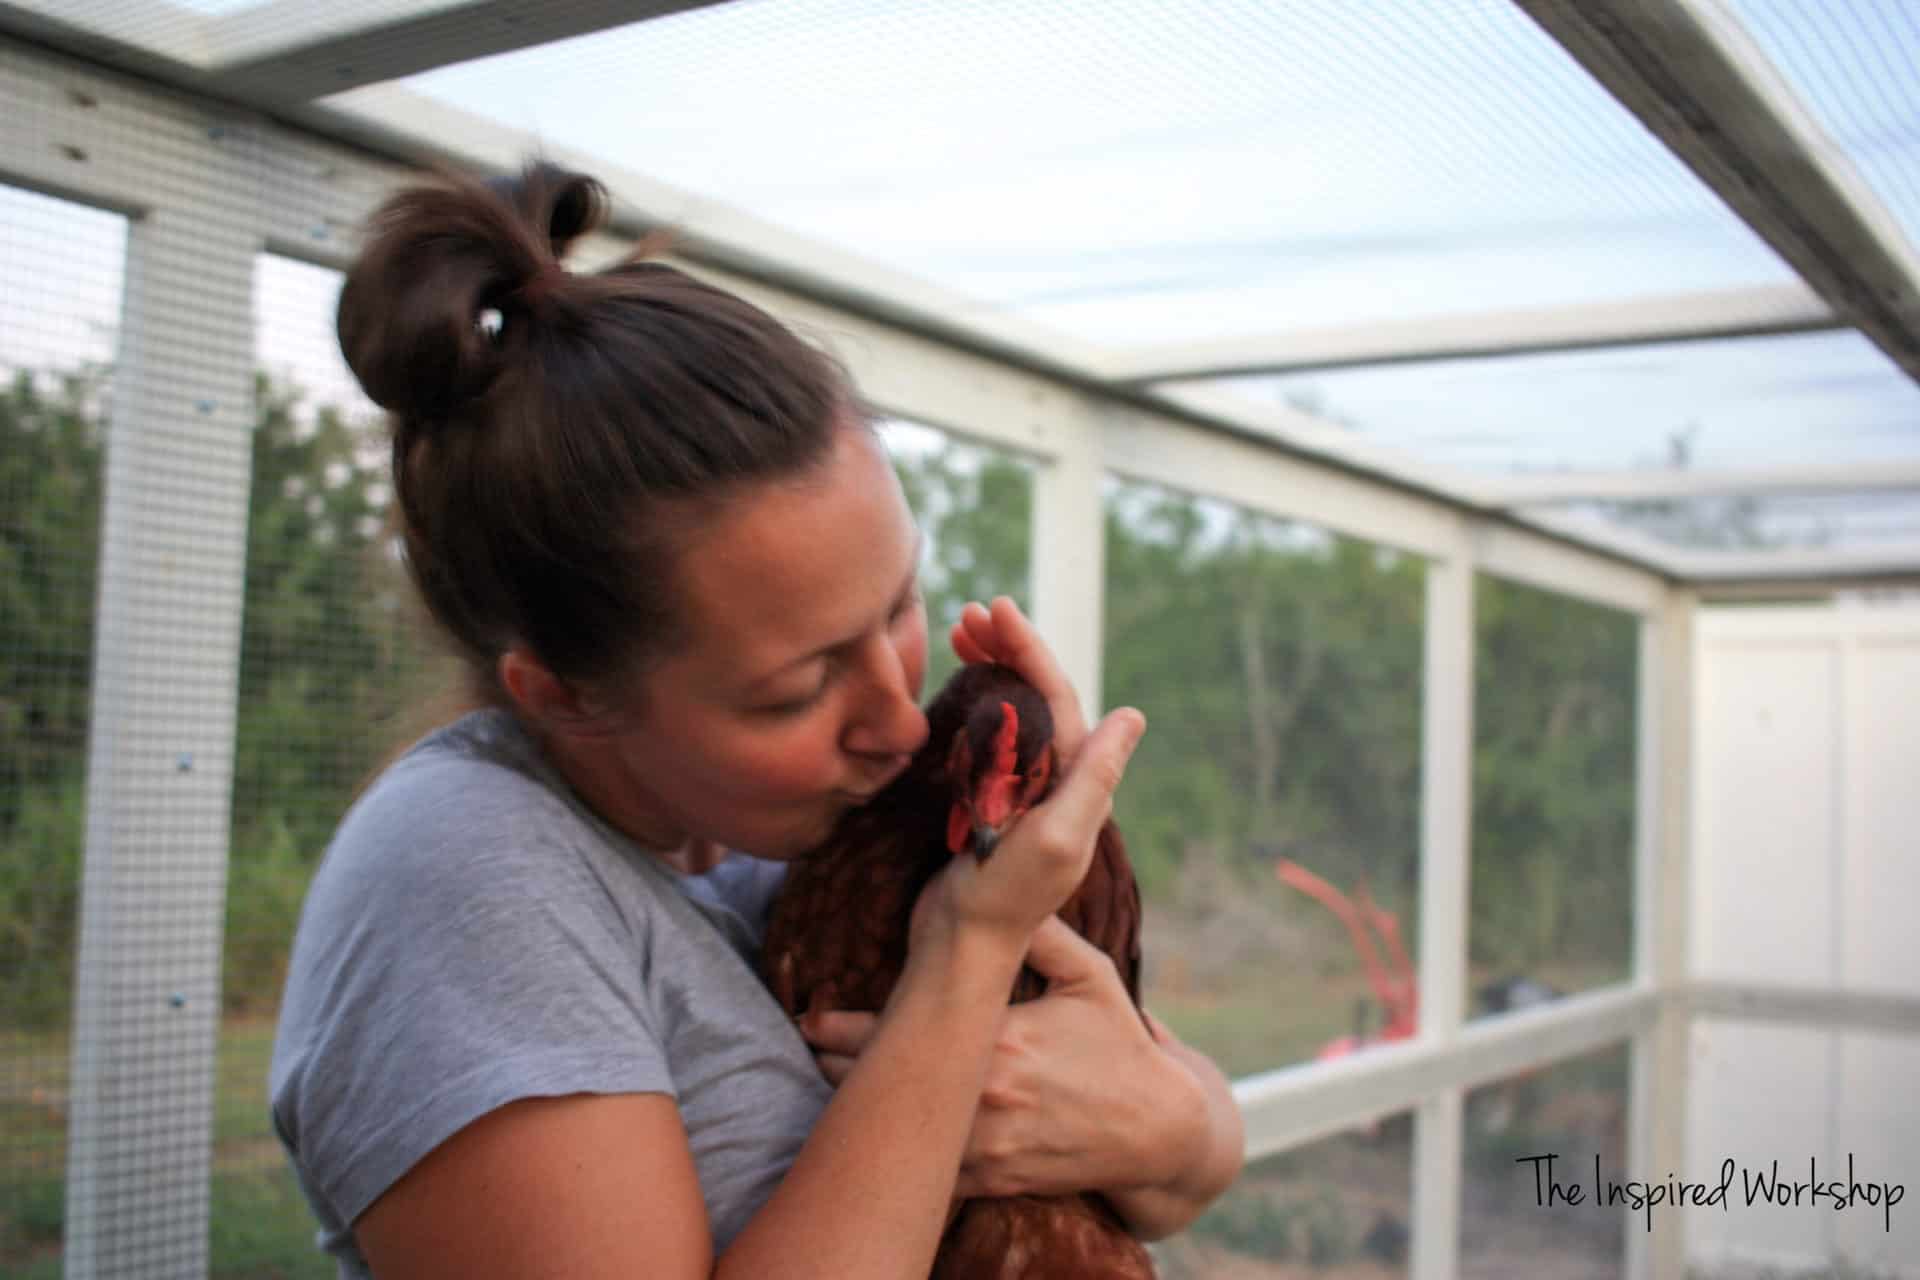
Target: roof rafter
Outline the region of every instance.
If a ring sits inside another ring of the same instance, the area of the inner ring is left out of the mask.
[[[421,5],[403,0],[338,0],[323,6],[308,0],[275,0],[210,22],[207,28],[209,88],[267,106],[301,102],[372,83],[397,79],[441,66],[704,7],[717,0],[470,0],[421,12]]]
[[[1745,495],[1920,491],[1920,462],[1702,470],[1676,469],[1642,469],[1619,471],[1523,473],[1476,481],[1477,495],[1490,506],[1508,507],[1590,500],[1636,500]]]
[[[1910,375],[1920,381],[1920,259],[1884,206],[1794,95],[1777,70],[1732,16],[1697,0],[1514,0],[1799,272],[1844,321],[1856,325]]]
[[[1275,333],[1239,339],[1133,348],[1102,360],[1102,370],[1117,382],[1145,382],[1534,353],[1578,349],[1822,331],[1846,327],[1823,300],[1802,284],[1649,297],[1627,301],[1419,318],[1366,325]]]

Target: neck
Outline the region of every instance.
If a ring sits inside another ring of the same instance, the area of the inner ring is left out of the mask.
[[[720,860],[720,853],[707,841],[692,835],[664,816],[646,794],[639,792],[602,743],[549,731],[536,734],[542,753],[571,789],[595,814],[654,857],[683,872],[690,864],[703,871]]]

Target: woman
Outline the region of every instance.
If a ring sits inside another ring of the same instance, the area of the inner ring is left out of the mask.
[[[927,732],[916,702],[926,656],[914,527],[882,450],[836,366],[756,308],[663,265],[633,262],[581,277],[557,266],[569,242],[603,216],[604,194],[591,180],[536,166],[511,185],[448,183],[403,191],[381,209],[339,304],[340,341],[357,378],[393,418],[395,489],[410,570],[433,616],[468,664],[482,709],[429,736],[381,774],[344,820],[310,889],[294,950],[270,1080],[275,1124],[346,1276],[924,1276],[956,1196],[1101,1188],[1144,1235],[1180,1228],[1238,1171],[1240,1126],[1220,1073],[1160,1030],[1146,1034],[1105,962],[1050,916],[1079,880],[1142,718],[1119,710],[1089,733],[1056,664],[1010,601],[970,607],[951,638],[962,659],[1014,664],[1050,698],[1072,766],[1055,797],[1024,819],[986,865],[958,859],[920,899],[907,973],[881,1016],[829,1015],[811,1027],[821,1062],[755,979],[751,956],[780,867],[898,773]],[[1056,979],[1049,997],[1009,1013],[1005,995],[1023,957]]]

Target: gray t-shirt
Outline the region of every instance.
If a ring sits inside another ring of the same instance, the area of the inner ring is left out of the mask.
[[[717,1252],[724,1249],[775,1189],[831,1095],[803,1040],[757,978],[752,957],[783,867],[734,854],[705,877],[683,877],[606,825],[582,805],[508,714],[483,710],[433,734],[382,774],[344,819],[309,890],[293,952],[269,1080],[274,1124],[321,1225],[320,1245],[338,1257],[343,1278],[369,1275],[348,1226],[419,1159],[473,1120],[515,1099],[583,1093],[659,1092],[676,1098],[695,1161]]]

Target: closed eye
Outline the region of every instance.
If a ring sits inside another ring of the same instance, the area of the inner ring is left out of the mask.
[[[841,653],[836,650],[823,655],[825,666],[820,684],[815,690],[799,698],[755,708],[757,713],[776,718],[798,715],[811,708],[823,698],[838,676],[844,665]],[[919,581],[916,576],[888,614],[888,624],[896,624],[910,615],[922,600]]]

